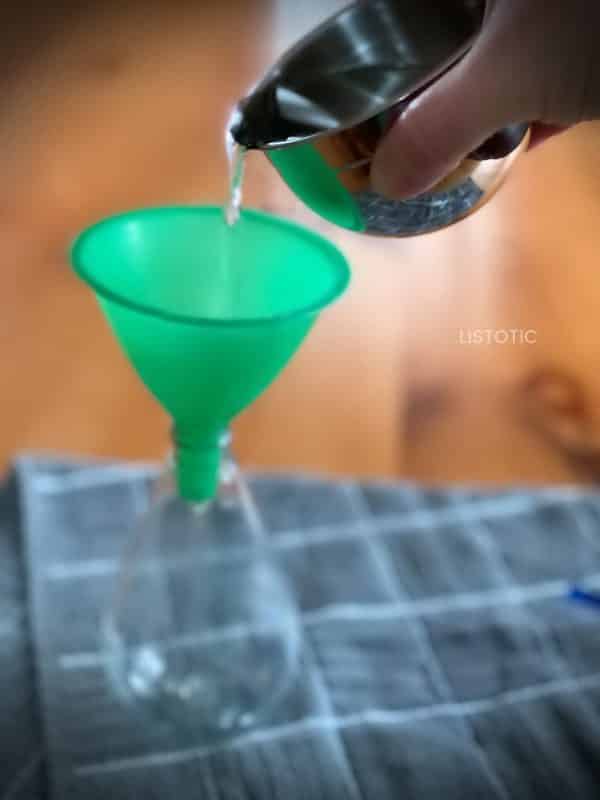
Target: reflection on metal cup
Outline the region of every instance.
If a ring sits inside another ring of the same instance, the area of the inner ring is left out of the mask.
[[[475,212],[494,195],[519,155],[528,147],[529,125],[515,125],[493,136],[446,178],[426,194],[408,201],[393,201],[373,192],[370,177],[372,160],[379,145],[410,101],[468,53],[480,30],[485,8],[484,0],[402,0],[373,0],[366,2],[357,1],[307,35],[272,68],[252,93],[239,104],[232,136],[243,146],[264,151],[292,191],[317,214],[342,227],[369,234],[400,237],[420,235],[447,227]]]

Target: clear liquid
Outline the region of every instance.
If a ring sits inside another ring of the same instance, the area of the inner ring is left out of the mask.
[[[224,210],[223,221],[219,235],[219,251],[214,298],[214,314],[223,319],[243,316],[241,279],[242,271],[239,264],[234,263],[236,246],[236,226],[240,219],[243,195],[243,185],[246,149],[235,142],[229,132],[227,132],[226,143],[230,172],[229,193]]]
[[[246,154],[246,148],[236,143],[232,138],[230,132],[227,135],[227,146],[230,168],[230,182],[228,202],[225,211],[225,218],[228,225],[232,227],[239,221],[243,197],[243,185]]]

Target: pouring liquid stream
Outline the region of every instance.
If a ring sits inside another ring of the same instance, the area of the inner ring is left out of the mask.
[[[242,289],[240,281],[242,273],[238,265],[234,264],[234,259],[241,256],[235,253],[235,244],[236,226],[240,219],[243,196],[243,186],[246,148],[236,143],[228,132],[226,139],[226,145],[229,162],[230,179],[229,184],[229,194],[224,208],[223,219],[218,247],[218,259],[216,279],[214,313],[221,318],[233,318],[239,315]]]
[[[228,226],[233,227],[239,220],[243,197],[243,186],[245,163],[246,155],[247,151],[245,147],[234,141],[232,136],[228,133],[227,138],[227,146],[230,168],[230,182],[228,202],[225,211],[225,218]]]

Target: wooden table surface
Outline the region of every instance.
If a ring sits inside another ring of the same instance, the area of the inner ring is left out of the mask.
[[[259,154],[252,157],[247,184],[248,202],[301,220],[324,231],[344,249],[353,265],[354,283],[346,297],[326,315],[287,372],[235,425],[237,453],[245,465],[307,469],[336,474],[403,476],[429,481],[542,482],[593,482],[600,477],[600,129],[589,124],[526,156],[499,197],[476,217],[448,231],[416,240],[388,242],[336,231],[300,208]],[[135,377],[112,338],[88,289],[72,276],[65,257],[69,241],[81,227],[105,214],[145,204],[224,200],[226,181],[222,128],[233,103],[270,60],[271,8],[262,1],[225,5],[158,2],[66,6],[60,24],[42,17],[38,27],[0,10],[0,28],[15,47],[4,48],[0,68],[0,345],[2,396],[0,423],[0,468],[17,452],[30,449],[148,459],[164,455],[169,422]],[[468,332],[478,329],[535,331],[535,344],[467,344]]]

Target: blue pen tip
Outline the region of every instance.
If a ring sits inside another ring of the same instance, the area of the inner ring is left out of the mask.
[[[600,608],[600,593],[589,591],[577,586],[572,586],[569,591],[569,598],[574,601],[584,603],[584,604]]]

